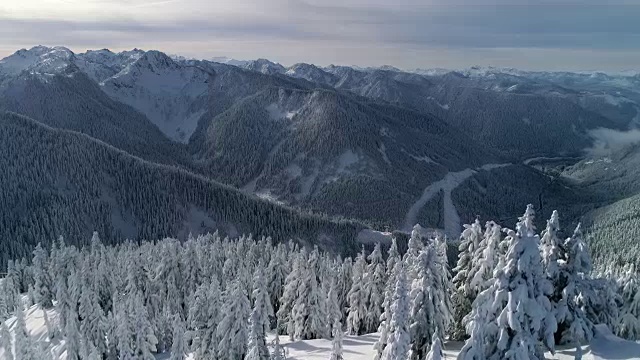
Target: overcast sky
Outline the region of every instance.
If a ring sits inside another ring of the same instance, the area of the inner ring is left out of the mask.
[[[635,0],[299,0],[0,0],[0,57],[37,45],[64,45],[75,51],[100,48],[122,50],[136,47],[200,58],[227,56],[239,59],[267,58],[288,65],[298,62],[371,66],[388,64],[407,69],[440,67],[461,68],[478,65],[556,70],[640,70],[640,1]]]

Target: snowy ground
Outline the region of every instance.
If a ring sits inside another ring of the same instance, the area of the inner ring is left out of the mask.
[[[619,360],[640,359],[640,344],[621,339],[613,335],[606,327],[598,326],[596,330],[596,335],[589,346],[583,346],[583,360]],[[331,340],[312,340],[291,342],[287,336],[280,336],[280,341],[286,351],[288,360],[324,360],[329,359],[331,351]],[[64,341],[59,339],[49,340],[48,338],[42,310],[34,306],[25,311],[25,316],[27,328],[31,335],[39,342],[45,342],[54,359],[59,360],[67,359],[64,350]],[[344,336],[344,360],[372,360],[375,353],[373,347],[378,338],[378,334],[369,334],[361,336]],[[571,360],[575,359],[575,348],[562,348],[555,355],[547,354],[545,359]],[[459,342],[446,342],[444,346],[446,359],[456,359],[458,351],[463,344]],[[13,330],[16,320],[13,316],[5,322]],[[54,323],[57,316],[54,310],[48,310],[48,315]],[[169,358],[169,354],[160,354],[155,358],[165,360]],[[4,349],[0,348],[0,359],[5,359]],[[270,344],[273,340],[275,335],[271,334],[267,339]]]

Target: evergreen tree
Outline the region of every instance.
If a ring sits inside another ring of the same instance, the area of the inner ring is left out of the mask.
[[[482,235],[482,228],[478,219],[471,225],[465,224],[464,229],[460,237],[459,251],[457,265],[453,270],[455,274],[453,281],[456,291],[454,295],[454,327],[452,333],[452,339],[459,340],[466,338],[466,334],[463,321],[464,316],[471,311],[471,305],[477,295],[477,288],[472,284],[473,280],[477,273],[474,268],[477,268],[476,261],[480,261],[477,257],[480,251],[481,243],[485,240]]]
[[[270,359],[273,360],[286,360],[286,354],[285,349],[281,346],[278,333],[276,335],[273,344],[274,349]]]
[[[408,246],[407,251],[404,255],[403,260],[405,264],[408,279],[409,283],[412,282],[415,277],[415,271],[414,263],[418,256],[420,252],[424,246],[422,239],[422,235],[423,229],[418,223],[413,228],[408,242]]]
[[[337,287],[338,285],[338,300],[342,313],[342,318],[346,318],[348,315],[348,310],[349,304],[348,293],[352,286],[352,281],[353,263],[351,258],[347,257],[341,264],[339,274],[337,278],[338,282]]]
[[[494,283],[475,300],[469,326],[471,335],[459,355],[460,359],[544,359],[542,344],[550,351],[554,351],[554,335],[557,326],[548,297],[552,290],[552,286],[545,276],[539,249],[539,239],[533,226],[534,214],[533,206],[529,205],[525,213],[516,226],[517,231],[508,231],[509,246],[506,257],[506,264],[496,270]],[[496,320],[497,329],[490,325]]]
[[[442,271],[449,271],[442,265],[438,255],[438,241],[433,241],[422,250],[415,262],[417,269],[417,277],[412,286],[411,295],[410,326],[412,345],[411,358],[418,360],[425,357],[433,340],[431,336],[435,333],[440,337],[444,337],[444,331],[440,330],[447,328],[451,320],[451,312],[447,301],[449,297],[447,279],[443,282]]]
[[[83,335],[86,342],[100,354],[105,354],[107,350],[106,337],[106,319],[101,307],[100,308],[98,297],[92,285],[89,281],[90,274],[85,272],[83,275],[83,289],[80,297],[78,313],[82,321],[80,324],[80,330]]]
[[[439,338],[437,333],[434,333],[432,338],[434,339],[430,349],[425,358],[425,360],[440,360],[444,359],[444,354],[442,348],[442,344],[440,338]]]
[[[555,278],[556,294],[560,293],[560,300],[556,301],[555,312],[558,328],[556,335],[557,343],[566,344],[574,344],[578,346],[583,343],[590,341],[593,335],[593,324],[585,312],[585,307],[594,301],[591,286],[594,282],[588,277],[592,269],[591,261],[586,244],[584,242],[580,225],[579,223],[572,236],[566,239],[563,245],[564,251],[563,259],[559,262],[558,274]]]
[[[217,336],[219,340],[218,349],[218,357],[233,360],[242,360],[246,353],[248,340],[247,328],[250,311],[250,306],[249,301],[242,285],[238,280],[234,280],[226,291],[225,289],[224,304],[222,310],[223,317],[217,327]]]
[[[196,349],[202,349],[207,347],[201,343],[205,340],[205,333],[207,329],[210,316],[209,311],[209,301],[208,296],[209,286],[206,284],[202,284],[196,288],[189,301],[189,306],[187,320],[187,324],[192,342],[192,351],[196,352]],[[217,302],[218,305],[219,303],[219,299],[210,299]],[[217,326],[217,318],[216,321],[215,326]],[[198,357],[197,352],[195,357]]]
[[[269,292],[272,308],[276,313],[279,309],[280,303],[279,301],[283,294],[285,281],[287,276],[287,270],[283,256],[284,246],[278,246],[275,251],[270,260],[267,268],[268,284],[268,294]]]
[[[343,337],[342,326],[339,320],[337,318],[333,325],[333,329],[332,333],[333,337],[332,344],[332,350],[330,360],[344,360],[343,353]]]
[[[135,359],[133,341],[132,320],[127,311],[126,305],[123,300],[118,297],[117,296],[114,302],[114,307],[116,312],[114,318],[115,325],[114,323],[115,334],[117,338],[117,351],[118,355],[117,358],[121,360],[129,360]]]
[[[273,317],[273,311],[268,293],[266,287],[265,279],[262,273],[261,269],[257,269],[254,276],[254,288],[253,292],[254,304],[252,312],[250,316],[251,330],[250,347],[253,346],[250,350],[248,354],[252,354],[253,360],[269,360],[269,352],[266,343],[266,334],[270,327],[270,318]]]
[[[394,237],[388,253],[386,270],[387,268],[387,280],[385,288],[383,307],[384,310],[381,316],[381,322],[378,331],[381,334],[379,340],[373,345],[376,350],[375,360],[379,360],[387,343],[391,320],[391,306],[393,302],[393,297],[395,292],[396,276],[400,268],[399,266],[402,262],[397,247],[397,239]]]
[[[381,359],[386,360],[405,360],[409,358],[410,345],[411,339],[409,327],[409,317],[410,305],[406,271],[402,265],[397,265],[399,266],[394,294],[393,304],[391,306],[391,320],[388,340],[383,352]]]
[[[327,304],[327,317],[326,324],[333,324],[330,333],[334,332],[333,331],[333,326],[336,320],[341,321],[343,315],[338,301],[337,292],[337,287],[335,279],[332,279],[329,291],[328,292],[326,304]]]
[[[307,260],[304,250],[294,257],[291,271],[286,278],[282,297],[280,300],[280,305],[277,314],[278,323],[280,327],[278,330],[278,334],[288,334],[292,340],[294,336],[294,320],[292,314],[293,307],[298,298],[298,289],[301,285],[303,268]]]
[[[201,295],[204,300],[201,306],[197,303],[192,304],[189,312],[190,316],[197,313],[199,319],[194,327],[196,336],[192,345],[197,359],[207,359],[217,356],[219,339],[217,329],[221,316],[221,309],[222,303],[220,288],[218,281],[214,279],[208,286],[203,285],[197,289],[202,289],[203,295]]]
[[[133,309],[132,326],[134,338],[133,349],[136,358],[143,360],[152,360],[156,358],[152,355],[156,350],[156,346],[158,342],[152,327],[147,310],[144,305],[144,302],[142,294],[138,292],[131,299],[134,303],[129,307]]]
[[[0,344],[4,349],[4,354],[5,360],[14,360],[13,353],[12,337],[9,331],[9,329],[4,321],[0,321]],[[16,325],[16,331],[18,328]],[[17,330],[16,333],[17,335]]]
[[[33,265],[32,265],[35,283],[34,286],[35,294],[34,294],[36,302],[46,309],[53,307],[53,285],[49,271],[49,260],[47,252],[42,247],[40,243],[38,244],[33,252]]]
[[[81,335],[79,331],[79,323],[78,316],[76,312],[75,308],[71,308],[68,314],[66,322],[65,333],[65,345],[67,357],[66,358],[70,360],[80,360],[81,348],[82,345],[81,340]]]
[[[347,332],[352,335],[360,335],[364,334],[366,329],[365,324],[365,320],[367,313],[368,306],[367,301],[367,295],[364,288],[364,284],[366,273],[366,263],[364,249],[357,257],[353,267],[352,280],[352,286],[348,294],[348,304],[349,304],[347,320]]]
[[[381,318],[384,308],[384,296],[386,284],[386,273],[385,264],[383,260],[380,243],[376,243],[374,250],[369,256],[369,264],[367,267],[367,273],[364,292],[368,295],[368,299],[367,303],[368,307],[365,318],[365,333],[371,333],[377,331],[380,324]]]
[[[542,233],[540,245],[542,259],[545,272],[548,278],[556,288],[561,287],[556,285],[556,283],[560,282],[560,265],[559,261],[565,259],[565,253],[560,239],[558,233],[560,228],[559,223],[559,216],[558,211],[554,210],[549,220],[547,220],[547,227]]]
[[[640,339],[640,282],[638,279],[639,275],[634,266],[630,264],[621,281],[621,287],[622,307],[616,330],[617,334],[622,337],[631,340],[635,340]]]
[[[9,318],[9,310],[7,304],[7,295],[0,286],[0,322],[4,322],[5,320]]]
[[[327,328],[325,322],[327,317],[324,311],[326,308],[324,302],[324,296],[321,295],[320,281],[317,274],[319,253],[317,247],[310,254],[308,263],[302,269],[302,278],[297,291],[297,298],[291,311],[294,327],[294,339],[298,339],[303,340],[329,337],[326,332]]]
[[[187,347],[185,339],[185,325],[178,315],[174,317],[173,326],[172,340],[171,355],[170,360],[182,360],[186,359],[187,355]]]

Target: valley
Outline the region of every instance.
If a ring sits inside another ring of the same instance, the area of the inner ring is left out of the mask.
[[[494,68],[473,68],[462,71],[424,71],[406,72],[392,68],[363,69],[340,66],[321,67],[300,63],[287,68],[267,60],[225,63],[170,57],[158,51],[135,50],[115,53],[105,49],[76,54],[63,47],[39,47],[21,50],[0,62],[0,109],[24,115],[53,127],[81,132],[148,161],[176,167],[237,188],[260,199],[304,212],[359,221],[376,230],[391,229],[409,231],[416,222],[427,228],[441,229],[455,240],[462,224],[473,220],[470,210],[484,218],[515,219],[522,204],[545,202],[550,206],[561,205],[575,223],[588,211],[638,193],[630,145],[619,149],[612,143],[604,146],[614,153],[599,157],[586,150],[603,139],[591,137],[595,129],[608,129],[621,134],[634,127],[640,97],[635,77],[562,73],[529,72]],[[513,197],[513,206],[499,206],[486,193],[488,184],[511,172],[531,174],[517,180],[520,194],[507,193],[500,196]],[[599,160],[614,157],[619,165],[599,171]],[[574,166],[557,165],[561,158],[578,161]],[[515,164],[491,170],[485,164]],[[552,177],[553,190],[539,188]],[[551,206],[540,209],[547,216]],[[603,141],[617,141],[610,136]]]

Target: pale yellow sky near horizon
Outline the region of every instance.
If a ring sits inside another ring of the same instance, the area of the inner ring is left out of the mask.
[[[474,65],[508,67],[536,70],[611,70],[639,69],[640,64],[640,6],[625,0],[610,0],[605,6],[595,0],[262,0],[0,0],[0,57],[6,56],[21,48],[40,44],[66,46],[75,51],[103,48],[121,50],[135,48],[156,49],[169,53],[199,58],[226,56],[239,59],[267,58],[287,65],[299,62],[369,66],[388,64],[407,69],[440,67],[447,68],[462,68]]]

